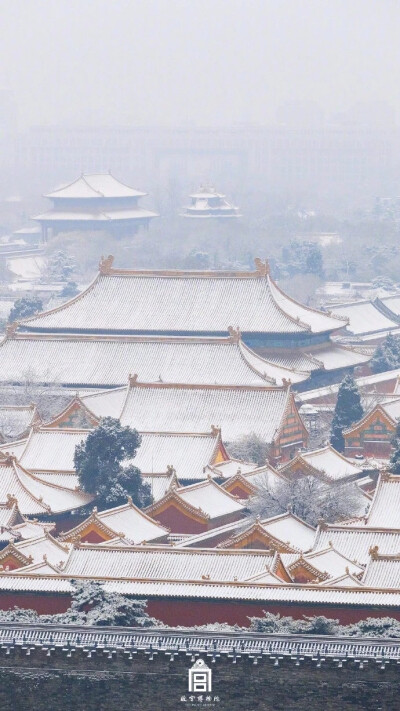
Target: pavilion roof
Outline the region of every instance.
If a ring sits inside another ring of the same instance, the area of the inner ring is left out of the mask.
[[[147,194],[146,193],[138,191],[124,184],[113,176],[111,173],[99,173],[93,174],[85,173],[70,183],[62,186],[44,196],[50,198],[68,199],[83,198],[98,198],[141,197]]]
[[[256,259],[257,270],[253,272],[205,271],[160,271],[113,269],[111,256],[100,263],[100,273],[86,290],[64,305],[25,320],[21,325],[21,329],[30,331],[111,332],[134,333],[223,333],[231,326],[239,326],[242,332],[281,333],[328,333],[346,325],[346,321],[298,304],[280,290],[270,277],[268,265]]]

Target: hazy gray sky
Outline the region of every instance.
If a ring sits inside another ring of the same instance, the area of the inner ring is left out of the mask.
[[[272,123],[278,106],[281,102],[302,100],[319,102],[328,114],[347,110],[354,102],[383,101],[393,105],[400,119],[400,0],[0,0],[0,86],[15,90],[20,127],[40,123],[109,124],[173,124],[195,122],[200,125],[224,125],[239,122]]]

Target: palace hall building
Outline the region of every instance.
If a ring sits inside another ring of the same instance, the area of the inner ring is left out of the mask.
[[[98,230],[112,231],[117,234],[134,234],[140,226],[147,228],[150,220],[158,215],[138,205],[139,199],[145,197],[146,193],[138,191],[124,184],[118,180],[111,173],[83,174],[77,179],[71,183],[63,186],[44,196],[52,202],[51,210],[32,218],[41,224],[42,240],[46,243],[50,229],[53,235],[63,232]]]
[[[212,271],[134,270],[114,268],[112,255],[100,262],[100,272],[86,290],[65,304],[23,321],[16,330],[10,328],[8,338],[16,337],[12,350],[5,342],[0,348],[0,367],[4,375],[10,366],[3,368],[2,357],[9,350],[8,362],[14,362],[23,349],[28,360],[30,351],[42,362],[47,348],[54,354],[57,339],[70,340],[69,353],[73,347],[75,364],[80,362],[80,354],[108,353],[107,360],[120,362],[114,348],[119,347],[129,372],[118,372],[108,386],[125,383],[129,373],[137,373],[139,382],[143,380],[144,362],[153,364],[159,378],[152,376],[148,380],[169,381],[163,374],[168,357],[166,343],[174,341],[173,349],[184,360],[183,352],[189,343],[196,344],[203,364],[207,361],[209,373],[194,383],[219,384],[223,382],[215,374],[218,364],[212,349],[218,338],[223,359],[235,359],[236,365],[231,367],[243,376],[244,364],[253,375],[253,384],[263,379],[265,383],[283,385],[290,382],[299,390],[341,380],[344,373],[368,362],[370,355],[361,348],[344,346],[333,341],[331,337],[348,323],[344,318],[303,306],[284,294],[271,277],[268,263],[256,258],[254,271]],[[159,339],[152,347],[152,356],[145,358],[142,343]],[[221,340],[229,336],[237,345],[229,349]],[[80,384],[101,386],[101,382],[89,383],[86,375]],[[232,373],[231,385],[249,382],[249,378],[238,382]],[[59,344],[59,357],[62,362],[65,345]],[[191,367],[196,370],[196,359],[190,358]],[[168,382],[177,382],[177,374]],[[32,350],[26,340],[32,340]],[[45,341],[53,341],[48,347]]]

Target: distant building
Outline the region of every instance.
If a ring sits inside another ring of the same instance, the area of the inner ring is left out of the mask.
[[[33,218],[41,224],[43,241],[47,241],[49,230],[53,233],[88,230],[111,230],[119,233],[135,233],[140,226],[148,227],[149,220],[159,215],[138,206],[138,200],[147,194],[133,189],[117,180],[111,173],[100,173],[96,174],[83,174],[74,182],[59,188],[45,196],[53,202],[52,209]]]
[[[242,216],[239,213],[239,208],[227,201],[225,195],[217,192],[214,186],[202,185],[196,193],[190,195],[191,200],[191,204],[183,209],[182,217],[199,218],[237,218]]]

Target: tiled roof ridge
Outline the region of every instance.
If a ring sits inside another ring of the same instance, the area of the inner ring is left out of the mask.
[[[129,377],[129,388],[156,389],[163,389],[194,390],[241,391],[264,392],[288,392],[290,385],[287,387],[278,386],[248,385],[207,384],[203,383],[198,384],[194,383],[144,382],[138,380],[137,374],[135,374]]]
[[[200,555],[205,557],[216,556],[220,557],[225,556],[235,556],[269,558],[273,560],[276,554],[275,551],[252,549],[233,549],[211,548],[203,548],[199,547],[187,548],[159,544],[150,542],[145,547],[140,544],[133,544],[123,547],[110,545],[111,541],[99,543],[95,543],[74,541],[70,548],[69,557],[74,550],[99,552],[104,551],[118,553],[122,554],[131,552],[144,553],[157,553],[165,555],[171,555],[175,554],[196,556]]]
[[[50,341],[60,342],[64,341],[81,342],[105,342],[152,343],[214,345],[224,345],[228,346],[237,345],[243,341],[237,341],[234,336],[229,334],[229,329],[227,329],[227,336],[207,336],[193,335],[189,336],[166,334],[122,334],[98,333],[76,332],[71,333],[55,332],[39,332],[17,331],[13,330],[6,334],[6,337],[0,342],[0,346],[5,340]],[[258,354],[254,354],[261,360],[264,360]]]
[[[111,254],[107,259],[102,258],[100,262],[100,271],[103,266],[103,276],[120,276],[135,277],[140,276],[144,277],[191,278],[207,278],[211,279],[226,278],[240,278],[247,279],[264,278],[267,276],[269,269],[268,261],[264,262],[257,258],[253,259],[256,265],[256,269],[252,271],[208,270],[199,270],[161,269],[157,270],[151,269],[130,269],[116,268],[112,266],[114,258]]]

